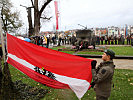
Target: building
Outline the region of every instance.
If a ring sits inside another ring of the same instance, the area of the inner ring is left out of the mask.
[[[132,36],[133,32],[133,26],[131,26],[130,29],[130,33]]]
[[[119,30],[119,28],[118,27],[110,26],[112,27],[108,27],[108,36],[119,36],[120,35]]]
[[[97,36],[101,36],[99,37],[104,36],[108,34],[107,28],[96,28],[95,31],[95,35]]]

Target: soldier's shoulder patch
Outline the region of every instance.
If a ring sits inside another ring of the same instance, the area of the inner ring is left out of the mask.
[[[107,69],[102,69],[101,72],[103,74],[105,74],[106,70]]]

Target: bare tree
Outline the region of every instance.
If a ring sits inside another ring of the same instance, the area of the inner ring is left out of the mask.
[[[34,8],[34,34],[38,35],[40,31],[40,21],[41,17],[43,19],[49,20],[52,18],[50,17],[51,18],[43,17],[42,14],[44,11],[44,10],[47,6],[52,0],[44,0],[42,4],[40,9],[39,10],[38,0],[34,0],[34,3],[33,0],[31,0],[32,5]]]

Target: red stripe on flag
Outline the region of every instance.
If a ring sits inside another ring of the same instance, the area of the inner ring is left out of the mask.
[[[66,89],[70,87],[67,85],[52,79],[47,77],[48,76],[46,76],[34,71],[35,70],[32,70],[29,68],[25,66],[24,66],[21,64],[17,62],[9,57],[7,62],[22,72],[28,76],[32,79],[38,82],[46,85],[47,86],[54,88],[61,89]]]

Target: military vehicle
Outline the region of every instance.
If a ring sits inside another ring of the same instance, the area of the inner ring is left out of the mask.
[[[93,30],[89,29],[83,29],[85,30],[80,30],[76,31],[76,39],[77,37],[76,48],[79,50],[84,49],[88,49],[88,47],[92,45],[92,40],[93,34],[94,36]]]

